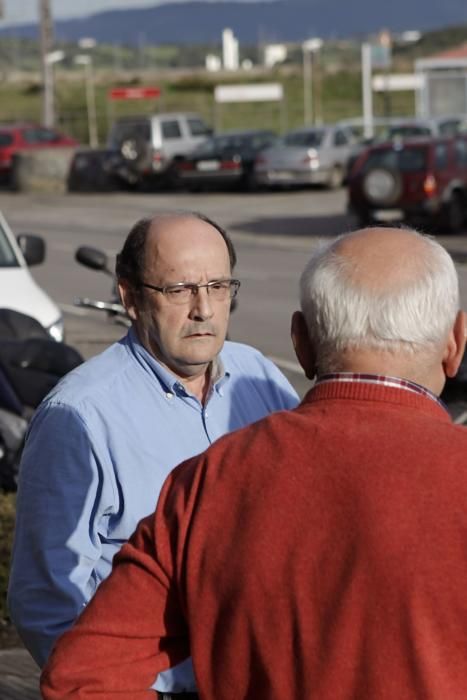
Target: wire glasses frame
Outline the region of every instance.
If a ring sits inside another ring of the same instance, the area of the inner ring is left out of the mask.
[[[210,298],[216,301],[224,301],[228,298],[232,299],[236,297],[239,288],[241,284],[240,280],[236,279],[222,279],[220,280],[214,280],[204,284],[186,283],[179,283],[162,287],[142,282],[141,286],[158,292],[164,295],[169,303],[182,305],[188,303],[192,298],[196,296],[201,288],[205,288]]]

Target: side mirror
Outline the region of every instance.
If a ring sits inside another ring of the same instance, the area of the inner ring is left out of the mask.
[[[38,235],[23,233],[17,236],[17,241],[27,265],[32,266],[40,264],[44,261],[46,253],[46,245],[44,239]]]
[[[106,253],[101,250],[88,246],[80,246],[75,253],[75,260],[84,266],[94,270],[101,271],[112,274],[108,268],[108,259]]]

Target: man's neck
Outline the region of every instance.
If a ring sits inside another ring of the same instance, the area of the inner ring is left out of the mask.
[[[182,378],[181,381],[188,392],[192,394],[204,405],[209,395],[211,384],[211,366],[209,366],[203,374],[198,376]]]

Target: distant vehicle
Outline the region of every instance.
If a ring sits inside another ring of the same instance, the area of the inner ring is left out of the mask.
[[[336,188],[341,186],[344,178],[346,164],[355,140],[350,129],[336,125],[325,125],[318,127],[306,127],[292,131],[286,134],[275,145],[259,154],[256,160],[255,169],[256,182],[260,185],[324,185],[330,188]]]
[[[362,152],[369,146],[387,141],[404,140],[416,137],[443,136],[451,136],[467,130],[467,119],[465,115],[457,115],[425,119],[426,118],[395,118],[386,120],[386,124],[382,119],[377,120],[377,133],[371,138],[361,139],[353,148],[347,162],[346,173],[347,180],[354,164]]]
[[[190,154],[179,160],[176,165],[179,182],[190,190],[194,191],[209,187],[226,187],[239,186],[246,191],[255,187],[254,165],[257,154],[277,140],[277,136],[274,132],[266,130],[249,130],[247,131],[234,131],[217,134],[208,139],[198,147]]]
[[[17,123],[13,124],[0,124],[0,179],[5,183],[10,183],[14,155],[19,152],[35,150],[47,148],[59,148],[77,146],[78,141],[54,129],[31,123]]]
[[[58,341],[63,341],[63,319],[60,309],[38,285],[30,273],[28,267],[42,263],[45,257],[45,244],[41,237],[30,234],[20,234],[16,239],[3,215],[0,211],[0,308],[8,308],[34,318],[46,329],[51,338]]]
[[[129,172],[129,184],[145,183],[149,184],[164,181],[170,183],[176,176],[174,165],[176,159],[187,154],[212,134],[212,130],[197,113],[161,113],[147,116],[123,117],[116,120],[110,129],[107,148],[121,153]]]
[[[454,232],[460,230],[465,222],[467,210],[467,137],[458,136],[441,138],[422,138],[376,144],[367,148],[358,158],[351,171],[348,185],[349,191],[349,208],[363,225],[375,222],[407,221],[415,225],[436,225]]]

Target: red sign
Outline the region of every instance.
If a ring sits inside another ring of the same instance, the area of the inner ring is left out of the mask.
[[[160,97],[161,92],[158,87],[130,87],[128,88],[116,88],[110,89],[108,95],[111,100],[120,100],[143,99],[148,99]]]

